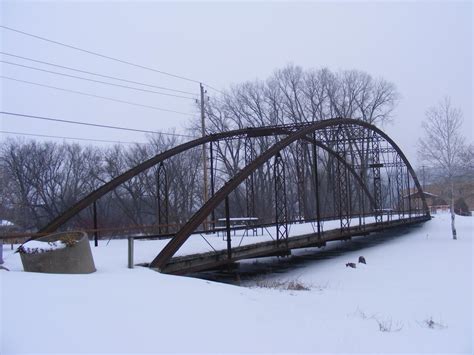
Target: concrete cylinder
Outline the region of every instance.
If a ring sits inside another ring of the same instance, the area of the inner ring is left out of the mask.
[[[46,242],[55,242],[60,240],[60,238],[66,236],[75,240],[73,245],[62,248],[32,254],[26,253],[20,251],[20,255],[22,262],[25,271],[34,272],[70,274],[84,274],[96,272],[96,270],[87,234],[83,232],[60,232],[36,239],[37,241]]]

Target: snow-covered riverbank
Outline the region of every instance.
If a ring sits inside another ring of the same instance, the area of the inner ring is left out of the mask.
[[[451,241],[448,215],[437,215],[433,220],[402,235],[372,245],[368,248],[338,253],[277,275],[267,275],[267,284],[296,280],[312,289],[308,291],[283,291],[271,288],[241,287],[216,283],[198,279],[165,275],[144,268],[126,269],[126,241],[112,241],[110,245],[92,249],[98,272],[88,275],[53,275],[22,272],[19,256],[5,249],[5,265],[11,272],[0,270],[1,298],[1,353],[63,353],[224,352],[322,352],[469,353],[473,352],[472,274],[474,217],[457,217],[459,240]],[[137,243],[136,259],[148,260],[157,253],[150,242]],[[358,264],[356,269],[346,268],[346,262],[355,262],[363,254],[368,265]],[[310,251],[298,251],[298,256]],[[327,249],[338,247],[330,244]]]

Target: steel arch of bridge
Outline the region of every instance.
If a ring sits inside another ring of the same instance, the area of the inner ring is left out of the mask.
[[[73,217],[83,210],[91,205],[100,198],[120,185],[148,169],[157,165],[172,157],[189,150],[207,143],[220,141],[232,138],[247,137],[251,138],[281,135],[291,135],[295,129],[301,126],[307,126],[307,124],[300,125],[275,126],[271,127],[252,127],[212,134],[184,143],[159,154],[132,168],[106,183],[83,198],[39,230],[38,233],[49,233],[55,231]],[[351,166],[331,148],[319,141],[315,141],[308,137],[301,137],[304,139],[315,144],[326,151],[337,159],[345,166],[361,187],[373,206],[374,200],[361,178]],[[358,121],[352,119],[334,119],[325,121],[330,121],[342,123],[342,120],[346,120],[354,123]]]

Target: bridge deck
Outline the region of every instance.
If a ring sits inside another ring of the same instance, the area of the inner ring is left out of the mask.
[[[281,242],[279,246],[276,241],[267,241],[231,248],[231,258],[229,259],[227,250],[221,250],[194,254],[172,258],[160,272],[171,274],[183,274],[212,269],[240,260],[267,256],[288,254],[289,250],[294,249],[312,247],[323,247],[328,241],[343,240],[384,230],[397,228],[422,223],[429,220],[430,216],[420,216],[410,218],[393,220],[388,222],[367,224],[363,226],[354,226],[342,231],[338,229],[326,231],[321,233],[321,237],[316,233],[311,233],[297,236],[289,237],[287,244]]]

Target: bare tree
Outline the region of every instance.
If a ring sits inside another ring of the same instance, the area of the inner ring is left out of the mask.
[[[426,119],[423,123],[424,135],[419,141],[419,147],[418,152],[420,157],[427,163],[438,169],[441,173],[443,178],[447,180],[450,188],[449,193],[450,197],[451,225],[453,239],[457,239],[457,234],[455,226],[454,199],[454,179],[459,173],[461,169],[463,152],[465,151],[464,138],[461,133],[462,119],[462,113],[460,109],[453,106],[449,97],[446,97],[436,106],[429,108],[426,114]]]

